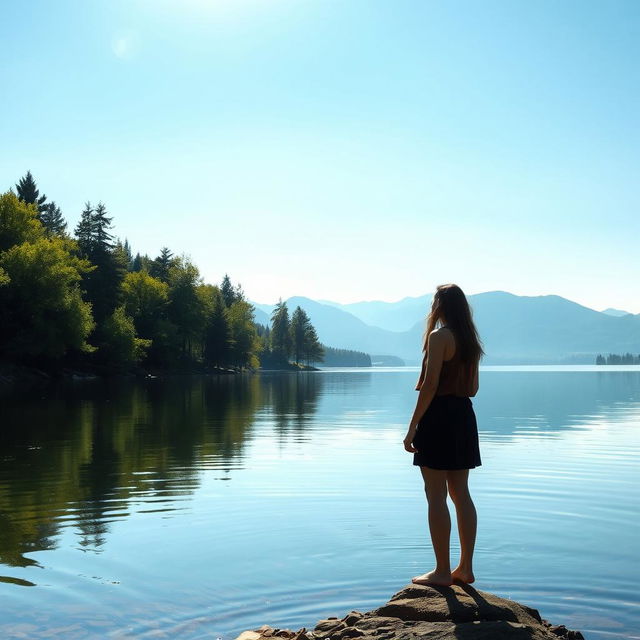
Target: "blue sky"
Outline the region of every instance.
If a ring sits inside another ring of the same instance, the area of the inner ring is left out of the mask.
[[[120,237],[127,237],[135,250],[155,255],[163,245],[192,257],[207,281],[218,282],[225,273],[241,283],[250,298],[263,303],[297,294],[346,302],[368,299],[396,300],[433,291],[437,283],[456,282],[469,294],[498,289],[524,295],[558,294],[599,310],[610,305],[640,314],[640,43],[640,3],[634,0],[570,1],[246,0],[61,0],[4,4],[0,60],[2,86],[0,175],[6,190],[29,168],[48,197],[56,201],[73,227],[85,201],[105,201]]]

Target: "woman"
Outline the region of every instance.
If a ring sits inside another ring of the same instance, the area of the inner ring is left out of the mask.
[[[411,579],[417,584],[451,585],[454,580],[471,584],[474,580],[472,561],[477,525],[476,511],[468,489],[468,470],[481,465],[476,418],[470,398],[477,393],[479,360],[484,353],[465,295],[456,284],[438,285],[428,318],[423,347],[424,355],[421,374],[416,388],[420,392],[404,443],[405,450],[414,453],[413,464],[421,468],[428,504],[428,521],[436,562],[436,569]],[[455,506],[461,547],[461,558],[457,567],[451,572],[449,556],[450,516],[446,501],[447,491]]]

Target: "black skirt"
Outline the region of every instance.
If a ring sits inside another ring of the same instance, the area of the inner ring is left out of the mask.
[[[477,425],[474,409],[470,398],[452,395],[436,395],[418,424],[413,443],[417,451],[414,455],[413,465],[442,470],[470,469],[481,465]]]

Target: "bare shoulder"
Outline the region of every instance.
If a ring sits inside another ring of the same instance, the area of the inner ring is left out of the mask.
[[[455,337],[453,331],[447,327],[443,326],[433,330],[429,337],[431,341],[434,337],[439,343],[446,344],[455,344]]]
[[[445,344],[448,342],[451,332],[448,328],[444,327],[440,327],[432,330],[429,335],[428,339],[431,344]]]

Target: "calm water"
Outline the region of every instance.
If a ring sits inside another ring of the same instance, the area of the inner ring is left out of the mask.
[[[62,387],[0,396],[0,638],[234,638],[240,631],[267,623],[275,626],[310,627],[320,618],[379,606],[416,575],[433,567],[420,474],[401,445],[415,401],[417,370],[331,370],[315,373],[134,381],[70,383]],[[640,524],[640,368],[504,368],[483,368],[479,393],[473,400],[479,424],[483,466],[471,471],[470,483],[480,519],[475,559],[476,587],[537,607],[545,619],[582,630],[588,639],[640,638],[638,587]],[[452,556],[455,564],[459,550],[452,509]]]

